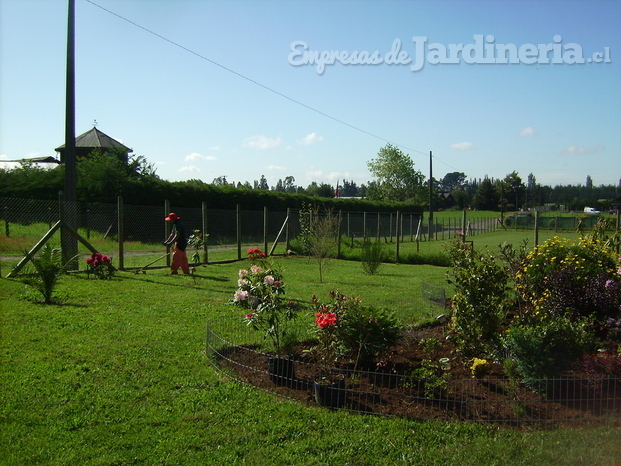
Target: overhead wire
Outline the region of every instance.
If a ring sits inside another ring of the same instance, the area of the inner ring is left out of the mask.
[[[428,153],[399,144],[335,117],[289,96],[236,71],[201,54],[162,35],[123,16],[100,5],[92,0],[85,0],[85,1],[118,18],[162,40],[218,67],[234,75],[266,90],[293,103],[350,128],[367,135],[380,140],[404,149],[424,155],[428,155]],[[445,162],[432,155],[432,158],[452,168],[456,169]]]

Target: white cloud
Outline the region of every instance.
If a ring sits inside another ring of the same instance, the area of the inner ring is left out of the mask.
[[[303,138],[296,141],[299,145],[309,145],[323,141],[323,137],[322,137],[318,135],[314,132],[307,135]]]
[[[282,143],[282,139],[280,137],[276,138],[269,138],[265,136],[261,135],[256,135],[246,139],[243,144],[244,147],[248,147],[254,149],[260,150],[264,150],[276,147]]]
[[[273,165],[266,166],[267,170],[274,171],[282,171],[286,169],[285,167]]]
[[[535,129],[529,126],[524,128],[520,131],[519,136],[523,137],[530,136],[538,136],[539,134]]]
[[[585,155],[597,153],[603,151],[604,147],[600,145],[594,148],[590,149],[580,146],[571,146],[566,149],[562,152],[565,155]]]
[[[184,172],[200,172],[201,170],[201,169],[195,166],[191,165],[189,166],[187,166],[179,168],[177,171],[181,173]]]
[[[201,154],[197,153],[191,153],[185,157],[185,161],[188,162],[192,162],[202,160],[215,160],[218,159],[214,156],[205,156]]]
[[[456,150],[473,150],[475,147],[473,143],[469,142],[462,142],[460,143],[452,144],[450,145],[451,149]]]

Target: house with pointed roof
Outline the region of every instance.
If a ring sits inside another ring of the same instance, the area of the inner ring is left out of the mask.
[[[127,147],[120,142],[112,138],[94,127],[92,129],[76,137],[75,141],[76,159],[83,158],[87,158],[94,150],[99,150],[106,154],[120,157],[124,163],[128,163],[128,156],[133,150]],[[64,164],[65,145],[63,144],[54,150],[60,154],[60,161]]]

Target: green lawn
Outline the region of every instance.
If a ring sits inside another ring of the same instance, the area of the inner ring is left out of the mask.
[[[224,305],[235,289],[238,268],[246,263],[200,266],[196,277],[168,275],[166,269],[140,274],[121,271],[113,281],[87,280],[83,275],[63,277],[57,290],[63,304],[44,306],[27,300],[29,293],[19,281],[0,278],[0,398],[0,463],[10,465],[53,464],[123,465],[128,464],[302,464],[306,465],[437,464],[614,464],[621,461],[620,427],[609,427],[520,431],[473,424],[426,422],[351,414],[303,406],[224,379],[210,365],[205,356],[205,330],[207,322],[225,331],[240,323],[238,337],[246,334],[238,308]],[[334,288],[363,297],[366,302],[399,308],[425,279],[442,285],[445,269],[426,266],[386,265],[377,277],[362,275],[359,262],[332,261],[324,284],[319,284],[316,265],[304,259],[281,259],[288,296],[303,301]],[[401,312],[400,318],[419,321],[429,317],[424,309]]]

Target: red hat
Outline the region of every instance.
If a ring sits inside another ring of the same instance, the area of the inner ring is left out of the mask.
[[[164,219],[167,221],[175,221],[180,219],[176,213],[169,213],[169,215]]]

